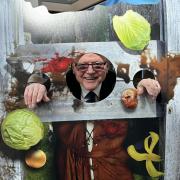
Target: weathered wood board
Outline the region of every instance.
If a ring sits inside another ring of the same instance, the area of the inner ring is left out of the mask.
[[[134,88],[132,81],[135,74],[140,70],[141,70],[140,65],[141,55],[140,53],[135,55],[128,53],[122,49],[118,42],[88,42],[86,43],[65,43],[49,45],[48,44],[38,45],[29,45],[17,48],[16,53],[17,57],[10,57],[7,61],[16,72],[17,70],[22,72],[22,76],[17,79],[18,83],[25,82],[28,80],[21,79],[24,77],[23,73],[23,67],[32,65],[35,68],[31,69],[36,72],[40,66],[38,63],[34,63],[32,60],[38,57],[43,57],[43,58],[52,56],[56,52],[62,54],[69,51],[69,53],[72,49],[79,50],[84,50],[87,52],[92,52],[99,53],[103,55],[109,59],[113,65],[117,74],[118,68],[118,64],[129,64],[129,72],[130,82],[126,84],[123,79],[117,76],[116,80],[116,84],[114,89],[112,93],[105,99],[99,102],[95,103],[84,103],[76,99],[70,92],[66,85],[57,97],[56,93],[52,98],[53,100],[49,103],[44,104],[36,108],[35,110],[40,116],[44,122],[49,121],[63,121],[84,120],[117,119],[140,118],[155,118],[161,115],[156,112],[156,102],[145,96],[138,97],[139,101],[136,109],[132,110],[124,108],[120,100],[122,92],[129,87]],[[150,56],[157,58],[161,56],[160,52],[163,52],[157,49],[164,49],[161,43],[157,41],[151,41],[148,47]],[[17,69],[18,66],[22,68],[22,69]]]
[[[180,53],[180,4],[179,0],[172,0],[174,1],[169,0],[166,0],[162,1],[164,17],[164,27],[165,39],[167,48],[167,52],[169,53],[173,53],[178,54]]]
[[[180,144],[180,130],[179,132],[180,126],[180,115],[179,117],[180,109],[180,103],[179,99],[180,93],[180,78],[177,79],[177,84],[174,90],[174,98],[171,100],[169,102],[167,106],[166,121],[166,134],[165,157],[165,172],[166,172],[164,180],[179,180],[180,178],[180,166],[179,168],[180,156],[179,158],[180,150],[179,146]]]
[[[165,127],[166,125],[165,142],[165,175],[164,179],[167,180],[179,180],[180,178],[180,164],[179,154],[180,144],[179,140],[180,138],[179,129],[180,123],[179,125],[179,120],[180,108],[179,101],[180,93],[179,78],[177,78],[177,82],[176,86],[174,90],[174,95],[173,99],[168,102],[166,109],[166,119],[165,117],[166,123]],[[163,0],[162,3],[163,10],[162,12],[164,16],[164,37],[166,44],[166,49],[167,53],[171,54],[178,55],[180,54],[180,4],[179,0]],[[171,62],[170,65],[171,67]]]
[[[151,25],[151,39],[156,40],[160,39],[160,8],[159,4],[155,5],[132,5],[123,3],[119,3],[111,7],[107,7],[99,5],[92,10],[81,11],[77,12],[66,12],[55,14],[50,14],[45,10],[38,12],[38,9],[27,6],[24,7],[24,28],[26,33],[29,33],[30,39],[28,40],[35,44],[58,43],[83,42],[94,42],[117,41],[117,37],[113,30],[112,25],[112,19],[114,15],[122,16],[127,10],[131,9],[139,13],[147,19]]]
[[[17,80],[13,73],[19,71],[19,75],[22,76],[25,74],[19,94],[21,94],[20,99],[22,100],[23,93],[26,83],[25,79],[31,74],[34,69],[32,62],[31,64],[32,59],[40,56],[44,57],[51,58],[56,51],[64,53],[66,49],[71,49],[72,44],[62,44],[63,46],[56,44],[43,45],[43,43],[70,42],[105,41],[112,41],[117,40],[112,30],[108,31],[111,26],[109,19],[115,14],[121,15],[128,9],[133,9],[145,16],[149,20],[152,25],[152,29],[155,34],[153,34],[152,38],[157,39],[159,38],[158,30],[159,16],[159,5],[155,6],[132,6],[125,4],[121,4],[110,8],[98,7],[94,11],[73,13],[75,12],[58,15],[48,16],[44,19],[50,20],[50,23],[46,21],[40,22],[40,17],[43,16],[30,17],[30,12],[26,11],[25,18],[25,31],[30,32],[33,43],[41,43],[41,45],[31,45],[22,47],[18,47],[21,53],[24,51],[24,54],[20,54],[16,57],[14,61],[9,60],[10,69],[8,66],[8,72],[13,76],[10,80],[12,84]],[[146,112],[147,118],[155,122],[159,120],[156,108],[156,104],[151,102],[145,97],[140,98],[138,108],[134,111],[127,111],[123,110],[119,111],[122,108],[119,100],[120,92],[127,87],[132,87],[132,80],[129,84],[125,84],[122,79],[117,77],[116,90],[104,101],[97,103],[97,108],[103,107],[103,113],[106,107],[108,107],[112,113],[114,117],[105,115],[109,118],[144,118],[144,112]],[[139,63],[140,54],[131,54],[122,50],[117,42],[108,42],[104,52],[104,43],[102,48],[101,43],[93,47],[86,46],[87,50],[97,52],[104,54],[107,58],[112,59],[113,64],[117,70],[116,58],[120,63],[127,63],[127,58],[130,63],[130,69],[129,73],[131,80],[137,70],[140,69],[138,61]],[[43,121],[52,121],[52,118],[47,118],[46,115],[51,116],[55,108],[56,117],[53,121],[59,121],[59,115],[61,116],[63,121],[67,120],[63,114],[57,109],[60,105],[62,109],[65,108],[70,107],[70,114],[68,119],[74,117],[74,121],[83,117],[75,116],[72,116],[80,113],[84,113],[84,109],[90,108],[94,110],[95,108],[86,106],[76,111],[72,107],[72,101],[75,99],[68,93],[69,101],[65,100],[63,94],[67,95],[68,90],[66,87],[61,96],[54,94],[54,100],[49,104],[44,104],[36,109],[43,119]],[[1,161],[1,170],[0,175],[3,175],[3,180],[15,179],[19,180],[26,179],[22,166],[22,160],[21,162],[18,156],[16,161],[7,155],[8,151]],[[149,44],[150,51],[154,56],[160,57],[162,52],[160,46],[156,41]],[[82,42],[82,46],[77,44],[78,48],[84,49],[84,45]],[[13,102],[17,100],[15,96],[12,100],[12,105],[15,109]],[[57,16],[56,25],[53,25],[55,17]],[[100,119],[106,117],[101,115],[96,117]],[[48,112],[43,112],[44,107]],[[109,43],[113,46],[109,48]],[[144,102],[147,106],[142,106]],[[82,118],[86,121],[86,116]],[[111,51],[115,52],[112,56]],[[116,103],[111,104],[112,100]],[[35,68],[39,68],[38,64]],[[25,73],[27,69],[29,73]],[[115,112],[113,107],[116,107]],[[123,88],[120,88],[121,84]]]

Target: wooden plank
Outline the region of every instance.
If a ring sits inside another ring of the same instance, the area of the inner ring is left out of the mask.
[[[152,29],[151,38],[155,40],[159,39],[159,26],[160,20],[159,9],[159,5],[143,5],[139,6],[135,5],[130,5],[121,3],[111,7],[107,7],[98,5],[92,10],[88,10],[76,12],[66,12],[55,14],[51,14],[46,10],[42,8],[37,8],[33,8],[27,5],[24,8],[24,22],[25,32],[31,33],[31,39],[34,44],[47,43],[59,43],[82,42],[93,42],[116,41],[118,40],[116,36],[112,27],[112,17],[115,15],[123,15],[127,10],[131,9],[141,14],[148,20],[151,25]]]
[[[25,10],[27,17],[25,17],[25,27],[28,32],[32,32],[32,40],[36,43],[40,43],[69,42],[92,41],[106,41],[113,40],[115,37],[111,30],[109,36],[109,24],[108,20],[107,11],[103,12],[103,8],[99,8],[98,13],[95,9],[93,16],[90,11],[85,14],[90,15],[90,17],[82,15],[83,13],[78,12],[75,18],[72,16],[76,15],[73,13],[66,16],[62,15],[61,18],[54,18],[58,15],[50,16],[42,16],[47,20],[42,22],[38,18],[42,17],[34,13],[35,17],[31,16],[31,18],[29,12]],[[10,159],[11,151],[8,155],[8,158],[1,154],[4,160],[0,159],[2,167],[0,167],[0,173],[4,180],[15,179],[19,180],[22,179],[23,172],[21,170],[21,161],[14,161],[17,157]],[[153,7],[145,6],[126,6],[120,5],[117,7],[113,7],[113,11],[119,15],[121,15],[123,11],[120,9],[135,9],[140,12],[148,18],[152,24],[157,22],[159,22],[157,14],[159,13],[158,6],[151,6]],[[50,51],[46,48],[44,54],[49,55],[46,57],[51,57],[54,51]],[[28,51],[30,49],[26,49],[25,54],[30,58],[24,57],[28,61],[32,58]],[[21,69],[23,65],[26,66],[25,63],[15,67],[22,73]],[[39,55],[35,45],[33,51],[36,57]],[[10,170],[11,175],[7,174]],[[23,88],[22,88],[20,93],[22,94]],[[42,49],[46,46],[42,45]],[[155,50],[157,46],[153,46]],[[27,20],[28,17],[28,24],[26,24]],[[12,74],[15,69],[12,69]],[[155,105],[152,105],[154,110]],[[54,26],[54,20],[56,23]],[[53,50],[57,50],[55,47]],[[4,150],[0,151],[4,153]],[[131,74],[133,71],[131,69]],[[12,77],[12,82],[14,80]],[[50,23],[47,21],[50,20]],[[84,26],[81,25],[84,23]],[[79,21],[77,20],[79,17]],[[2,148],[2,142],[1,145]]]
[[[20,160],[22,157],[22,152],[19,152],[11,149],[6,146],[2,141],[2,139],[0,139],[0,179],[5,180],[13,179],[14,180],[22,180],[23,178],[23,165],[21,161]]]
[[[134,110],[129,110],[124,108],[120,100],[121,95],[124,90],[130,87],[134,87],[132,83],[132,80],[136,72],[137,72],[141,69],[139,65],[141,54],[132,54],[128,53],[121,48],[117,42],[88,42],[86,43],[65,43],[49,45],[50,44],[42,45],[30,45],[18,47],[16,51],[17,56],[14,60],[13,57],[8,59],[8,62],[15,71],[17,71],[17,66],[19,72],[23,72],[24,63],[32,63],[32,59],[38,56],[39,57],[52,57],[55,52],[63,55],[64,52],[69,52],[73,49],[78,50],[84,50],[87,52],[93,52],[102,54],[110,60],[114,67],[117,73],[118,68],[118,64],[129,64],[129,76],[131,81],[126,84],[122,78],[118,77],[116,79],[116,83],[115,87],[110,95],[105,99],[97,103],[84,103],[80,102],[76,104],[75,97],[69,92],[68,87],[64,87],[63,91],[59,92],[58,97],[54,92],[54,96],[52,97],[53,101],[36,109],[37,114],[41,117],[43,121],[59,121],[59,117],[61,117],[61,121],[76,120],[89,120],[112,119],[142,118],[156,118],[158,115],[156,109],[156,102],[153,102],[145,96],[139,97],[139,102],[137,108]],[[163,48],[163,46],[160,46],[157,41],[151,41],[147,48],[152,57],[157,57],[161,56],[156,48]],[[21,79],[17,79],[18,83],[24,82],[24,77],[21,73]],[[34,71],[39,69],[38,63],[37,62]]]
[[[163,179],[168,180],[179,180],[180,178],[180,165],[179,167],[180,159],[180,155],[179,157],[180,151],[180,126],[180,115],[179,117],[180,111],[180,103],[179,99],[180,95],[180,78],[177,79],[177,84],[174,90],[174,98],[171,100],[169,102],[167,106],[166,121],[166,134],[165,141],[166,139],[165,152],[165,178]]]
[[[167,44],[167,49],[168,53],[180,53],[180,4],[179,0],[165,0],[163,4],[164,8],[164,19],[165,27],[164,25],[165,31],[165,40]]]
[[[170,100],[167,106],[166,121],[165,145],[165,175],[164,179],[167,180],[179,180],[180,178],[180,165],[179,167],[180,161],[179,155],[180,151],[180,143],[179,139],[180,135],[179,131],[180,125],[180,121],[179,117],[180,111],[179,107],[180,105],[179,99],[180,95],[180,81],[178,77],[176,86],[174,90],[174,95],[173,99]],[[166,42],[166,48],[167,53],[174,54],[179,54],[180,52],[180,4],[179,0],[166,0],[162,1],[164,17],[164,38]],[[169,65],[171,65],[171,62],[169,62]]]

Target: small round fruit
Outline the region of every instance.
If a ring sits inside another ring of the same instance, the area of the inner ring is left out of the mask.
[[[30,167],[35,168],[40,168],[44,166],[46,162],[46,154],[41,150],[37,150],[35,151],[31,151],[26,154],[25,159],[26,164]]]
[[[130,89],[126,89],[125,92],[124,90],[121,96],[121,101],[126,108],[132,109],[136,108],[138,103],[137,94],[137,90],[133,88],[128,88]]]

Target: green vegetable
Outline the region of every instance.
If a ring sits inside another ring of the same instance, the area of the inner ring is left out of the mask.
[[[113,18],[113,27],[118,37],[125,47],[130,49],[133,50],[143,50],[150,40],[150,36],[151,30],[150,25],[146,19],[142,16],[136,12],[132,11],[133,10],[129,10],[122,16],[116,16],[116,14]]]
[[[19,150],[26,150],[30,148],[31,146],[35,145],[43,138],[44,134],[44,127],[41,121],[37,115],[33,112],[26,109],[19,109],[9,113],[5,119],[3,120],[1,128],[1,132],[4,143],[12,148]]]

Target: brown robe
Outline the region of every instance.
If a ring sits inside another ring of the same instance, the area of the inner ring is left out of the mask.
[[[90,169],[92,169],[94,173],[94,180],[132,180],[133,176],[127,166],[127,162],[128,156],[126,149],[124,149],[123,144],[127,134],[128,125],[128,121],[116,120],[108,120],[104,121],[94,121],[93,140],[93,147],[91,152],[88,152],[87,144],[86,139],[86,121],[70,122],[62,122],[54,123],[54,128],[58,141],[56,154],[57,170],[58,176],[58,180],[91,180],[90,173]],[[91,168],[89,162],[89,157],[91,156],[93,164]]]

